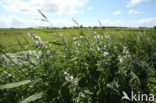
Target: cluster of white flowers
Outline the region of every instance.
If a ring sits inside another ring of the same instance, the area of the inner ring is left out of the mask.
[[[122,58],[120,54],[118,57],[120,62],[123,63],[124,62],[124,58],[123,57]]]
[[[74,77],[68,74],[70,73],[64,72],[65,76],[65,80],[66,80],[72,84],[72,85],[77,87],[78,85],[77,81],[73,78]]]
[[[94,32],[94,38],[96,38],[96,40],[99,44],[100,40],[100,36],[95,33],[97,32]]]
[[[118,57],[120,62],[123,63],[126,59],[130,57],[129,52],[127,48],[127,47],[124,46],[123,49],[123,54],[125,54],[121,56],[120,54]]]
[[[47,48],[47,46],[45,46],[43,42],[39,36],[32,35],[31,33],[28,33],[28,35],[31,39],[35,40],[37,46],[45,48]]]
[[[110,54],[108,52],[104,52],[104,56],[108,56]]]
[[[44,44],[40,37],[38,36],[34,36],[34,38],[36,41],[36,45],[40,46],[40,45],[44,46]]]
[[[100,51],[101,49],[100,36],[95,33],[97,32],[94,32],[94,39],[95,37],[97,44],[98,42],[98,46],[97,50]]]
[[[124,47],[123,51],[123,55],[124,54],[129,57],[129,52],[127,48],[127,47],[124,46],[123,49]]]
[[[79,46],[79,44],[76,37],[72,38],[74,39],[74,44],[75,46]]]
[[[60,35],[64,44],[65,45],[66,45],[66,41],[64,35],[62,34]]]
[[[68,52],[67,44],[65,38],[63,34],[60,35],[64,44],[66,52],[67,50]]]
[[[69,73],[65,72],[63,73],[66,75],[65,78],[68,82],[73,82],[74,79],[73,76],[70,76]]]

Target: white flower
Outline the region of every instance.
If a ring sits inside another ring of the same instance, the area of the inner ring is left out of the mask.
[[[81,36],[80,35],[80,39],[83,39],[85,37]]]
[[[125,61],[123,60],[125,59],[121,58],[118,60],[122,63]]]
[[[65,76],[65,78],[68,82],[72,82],[73,80],[73,76]]]
[[[125,46],[122,48],[127,49],[127,47]]]
[[[121,55],[119,55],[118,58],[121,58]]]
[[[104,52],[104,56],[108,56],[110,54],[108,52]]]
[[[75,42],[77,39],[76,37],[73,38]]]
[[[79,46],[78,42],[76,41],[73,43],[77,46]]]
[[[107,84],[107,87],[113,89],[114,88],[113,85],[109,84]]]
[[[100,51],[100,48],[98,46],[97,50]]]
[[[128,55],[129,53],[129,51],[126,51],[125,54]]]
[[[40,40],[42,39],[38,36],[35,36],[35,39]]]
[[[7,75],[7,71],[3,71],[5,75],[6,73]]]
[[[63,73],[66,75],[69,73],[65,72]]]
[[[110,36],[108,35],[104,36],[107,38],[105,39],[110,39]]]

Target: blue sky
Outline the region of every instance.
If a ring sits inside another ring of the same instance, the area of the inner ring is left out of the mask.
[[[155,14],[156,8],[156,0],[0,0],[0,28],[4,28],[13,27],[19,28],[37,26],[48,26],[48,23],[43,22],[35,20],[36,19],[42,18],[40,14],[37,11],[37,9],[40,9],[50,20],[53,25],[59,27],[69,26],[73,26],[75,25],[73,21],[72,22],[72,18],[76,19],[79,23],[85,26],[99,26],[98,21],[99,20],[100,20],[103,26],[116,26],[137,27],[153,27],[156,23],[156,12]]]

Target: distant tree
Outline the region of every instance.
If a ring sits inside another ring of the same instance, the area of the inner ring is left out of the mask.
[[[97,29],[97,26],[94,26],[93,29]]]
[[[156,26],[154,26],[153,29],[156,30]]]
[[[83,25],[80,25],[80,28],[83,28]]]
[[[102,26],[103,31],[105,27],[106,26]]]

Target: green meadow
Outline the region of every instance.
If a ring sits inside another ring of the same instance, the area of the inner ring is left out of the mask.
[[[87,28],[65,28],[47,29],[1,29],[0,32],[0,48],[4,50],[5,52],[9,52],[14,53],[12,52],[17,52],[21,51],[21,47],[19,46],[25,47],[23,46],[27,46],[27,41],[28,41],[31,48],[32,49],[36,48],[35,47],[35,44],[33,44],[32,40],[29,38],[27,34],[30,33],[34,34],[41,37],[43,41],[47,43],[52,42],[58,42],[56,41],[60,39],[59,38],[60,34],[62,34],[69,39],[74,38],[72,37],[77,37],[81,35],[81,33],[85,34],[89,39],[90,40],[92,40],[92,36],[94,36],[94,32],[96,32],[100,35],[109,34],[113,39],[114,40],[119,40],[120,38],[132,35],[142,34],[146,33],[146,35],[151,35],[156,33],[156,32],[154,29],[150,28],[116,28],[118,27],[103,28],[99,27],[89,28],[85,27]],[[23,48],[23,50],[29,50],[30,48]]]

